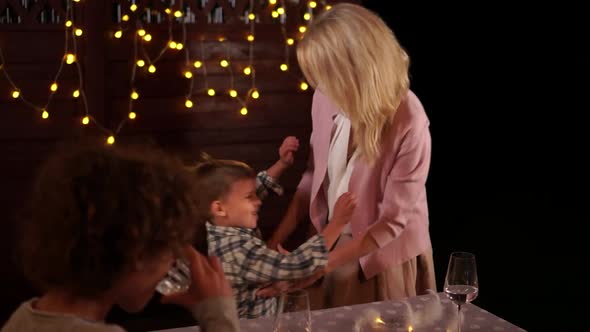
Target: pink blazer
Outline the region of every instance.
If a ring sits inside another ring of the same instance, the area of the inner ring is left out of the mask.
[[[357,205],[351,220],[353,238],[369,233],[378,245],[378,249],[360,259],[360,264],[366,277],[370,278],[392,265],[400,264],[422,253],[431,246],[429,231],[428,211],[425,184],[429,170],[431,151],[431,139],[429,129],[429,121],[421,103],[411,90],[398,108],[392,127],[382,135],[382,154],[371,167],[358,158],[349,183],[349,191],[357,195]],[[322,184],[326,176],[328,152],[335,116],[341,110],[316,88],[313,98],[312,115],[311,154],[307,169],[304,173],[298,187],[299,194],[304,194],[310,198],[309,213],[312,222],[318,232],[322,230],[325,225],[327,217],[327,202],[322,188]]]

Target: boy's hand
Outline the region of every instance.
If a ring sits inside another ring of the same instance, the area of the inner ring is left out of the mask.
[[[353,193],[347,192],[339,197],[334,206],[334,212],[332,218],[330,222],[335,223],[341,225],[348,223],[356,206],[357,201],[356,197]]]
[[[298,151],[299,146],[299,142],[297,138],[293,136],[287,136],[283,141],[279,149],[280,161],[286,166],[291,166],[294,162],[294,152]]]
[[[190,308],[200,301],[210,298],[219,297],[230,297],[233,295],[231,287],[226,279],[220,262],[217,257],[207,257],[199,253],[191,246],[185,247],[185,257],[190,264],[191,276],[191,284],[188,290],[184,292],[170,294],[162,297],[162,303],[174,303],[185,307]]]

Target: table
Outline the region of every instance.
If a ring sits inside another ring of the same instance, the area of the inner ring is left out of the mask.
[[[408,331],[412,332],[431,331],[451,332],[456,331],[457,321],[457,306],[447,299],[445,293],[432,293],[432,294],[391,301],[386,301],[312,311],[312,332],[342,332],[346,331],[359,332],[387,331],[398,332]],[[525,330],[516,326],[497,316],[472,304],[467,304],[462,307],[462,332],[479,332],[488,331],[511,332],[516,331],[521,332]],[[264,331],[272,331],[273,318],[240,319],[241,332]],[[200,330],[197,326],[162,330],[153,332],[196,332]]]

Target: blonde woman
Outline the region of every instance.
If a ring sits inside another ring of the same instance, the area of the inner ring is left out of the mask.
[[[357,195],[357,206],[348,225],[330,254],[330,262],[325,270],[311,279],[301,281],[298,286],[306,286],[323,276],[320,287],[312,288],[312,305],[314,309],[362,303],[417,295],[436,288],[432,255],[425,184],[429,170],[431,153],[431,140],[428,118],[419,99],[410,91],[408,73],[409,60],[393,33],[379,16],[359,5],[342,3],[316,17],[298,46],[297,55],[300,66],[306,78],[315,90],[312,107],[311,155],[308,168],[303,176],[285,217],[269,241],[269,247],[276,247],[285,241],[308,211],[314,228],[320,233],[331,216],[335,200],[342,192],[349,191]],[[263,296],[276,292],[270,287],[259,292]]]

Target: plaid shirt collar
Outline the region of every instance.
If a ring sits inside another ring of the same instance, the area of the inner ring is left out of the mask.
[[[252,229],[241,227],[227,226],[223,226],[215,225],[211,222],[207,220],[206,227],[208,232],[210,236],[222,237],[231,236],[251,236],[258,237],[258,233],[257,229]]]

